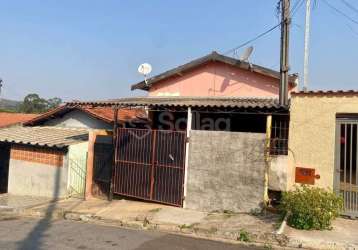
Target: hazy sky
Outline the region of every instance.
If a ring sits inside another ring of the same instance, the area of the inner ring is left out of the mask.
[[[0,0],[0,75],[4,80],[2,98],[22,99],[26,94],[35,92],[46,98],[56,96],[66,100],[104,99],[146,94],[139,91],[130,91],[130,85],[143,79],[136,71],[139,64],[145,62],[151,63],[153,67],[153,75],[214,51],[223,52],[242,43],[278,23],[276,12],[276,4],[278,0],[159,0],[41,0]],[[358,24],[349,21],[336,13],[321,0],[317,0],[317,5],[312,12],[312,28],[310,74],[310,89],[357,89],[358,49]],[[276,69],[279,65],[279,31],[277,30],[252,44],[255,48],[251,62]],[[293,26],[291,30],[291,73],[298,71],[302,77],[304,25],[304,5],[293,18]],[[342,0],[326,0],[353,18],[358,20],[358,14],[343,4]],[[358,0],[346,0],[357,8]],[[291,0],[293,5],[299,0]]]

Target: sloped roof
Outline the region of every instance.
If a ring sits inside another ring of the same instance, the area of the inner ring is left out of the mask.
[[[79,143],[84,142],[88,140],[88,131],[84,129],[76,129],[53,127],[25,127],[19,126],[17,127],[13,127],[0,129],[0,142],[4,142],[21,144],[39,146],[55,147],[60,148],[66,147],[70,145]]]
[[[358,90],[311,90],[309,91],[290,92],[292,96],[338,96],[336,95],[343,96],[358,96]]]
[[[157,106],[174,107],[220,107],[243,108],[282,108],[279,104],[278,99],[274,98],[241,97],[192,97],[172,96],[170,97],[144,97],[124,98],[112,100],[104,101],[82,102],[72,102],[67,105],[81,105],[86,106],[90,105],[95,106],[118,106],[129,107],[146,106],[153,107]]]
[[[21,124],[35,118],[36,117],[40,115],[38,114],[32,114],[16,113],[0,112],[0,128],[4,127],[13,126],[11,125]]]
[[[39,116],[23,124],[26,125],[32,125],[30,126],[39,125],[46,121],[63,115],[74,110],[79,110],[84,112],[97,119],[99,119],[107,123],[112,124],[114,121],[114,112],[113,108],[109,107],[95,107],[73,106],[64,105],[49,111],[40,116]],[[145,110],[141,109],[120,109],[119,111],[118,118],[120,123],[129,122],[144,122],[146,118]]]
[[[147,78],[147,82],[142,81],[131,86],[131,90],[139,89],[144,90],[149,90],[152,85],[158,82],[163,80],[177,75],[180,76],[186,71],[187,71],[209,62],[220,62],[243,69],[252,71],[253,72],[278,79],[280,79],[280,73],[277,71],[257,65],[253,64],[220,54],[214,51],[210,54],[187,63],[172,69],[148,79]],[[296,86],[297,74],[289,75],[289,80],[290,84]]]

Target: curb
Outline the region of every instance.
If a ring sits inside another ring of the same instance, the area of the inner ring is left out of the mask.
[[[268,247],[269,250],[272,245],[276,249],[287,247],[288,239],[285,235],[278,235],[274,233],[263,235],[265,236],[252,235],[252,240],[249,242],[238,241],[240,232],[223,232],[219,233],[216,231],[214,232],[210,230],[197,228],[182,228],[175,224],[156,223],[145,219],[142,221],[139,220],[133,221],[113,220],[100,217],[93,214],[86,214],[69,211],[63,212],[63,219],[68,220],[79,221],[103,225],[119,227],[129,229],[140,230],[157,231],[187,236],[191,237],[224,242],[237,244],[250,245],[254,245]]]
[[[351,250],[358,249],[358,245],[356,244],[341,243],[331,242],[315,242],[299,240],[295,239],[291,237],[288,237],[288,242],[287,246],[289,247],[296,248],[310,249],[323,250]]]
[[[13,209],[10,211],[11,215],[19,217],[44,218],[51,220],[69,220],[100,225],[119,227],[127,229],[155,231],[180,235],[195,238],[203,239],[247,246],[254,246],[263,247],[269,249],[278,249],[297,248],[298,244],[290,243],[288,239],[285,235],[278,235],[275,233],[269,233],[262,235],[257,235],[251,234],[249,242],[239,241],[240,234],[239,230],[234,232],[220,232],[220,231],[194,227],[188,227],[182,228],[180,225],[172,224],[159,223],[151,221],[146,218],[143,220],[132,220],[128,221],[122,220],[114,220],[101,217],[94,214],[89,214],[70,211],[67,211],[63,209],[56,209],[50,213],[42,211],[37,211],[30,209],[25,209]]]

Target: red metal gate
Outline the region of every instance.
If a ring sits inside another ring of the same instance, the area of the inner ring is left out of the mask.
[[[113,175],[113,193],[173,205],[178,206],[182,206],[183,198],[183,190],[185,158],[186,132],[179,131],[153,130],[125,128],[117,128],[117,134],[115,152],[115,165]]]

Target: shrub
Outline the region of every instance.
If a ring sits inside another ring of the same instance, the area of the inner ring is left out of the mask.
[[[315,187],[301,186],[302,187],[297,187],[292,191],[284,192],[281,201],[281,207],[282,211],[288,214],[287,223],[294,228],[307,230],[312,229],[322,230],[325,229],[330,229],[332,220],[338,217],[343,207],[343,199],[332,192],[324,189]]]
[[[250,236],[249,232],[245,231],[247,230],[241,229],[239,233],[238,240],[244,242],[248,242],[252,241],[250,240]]]

